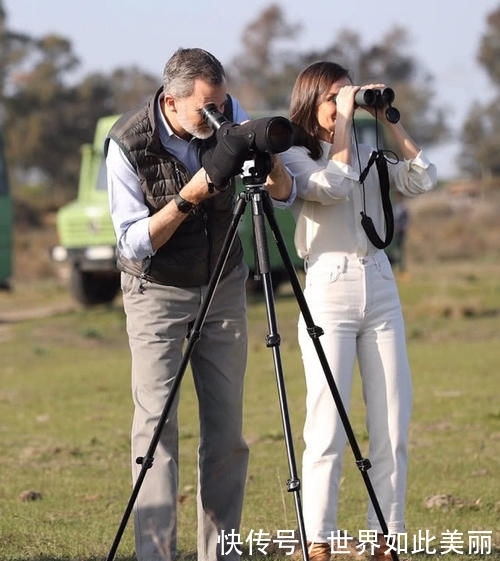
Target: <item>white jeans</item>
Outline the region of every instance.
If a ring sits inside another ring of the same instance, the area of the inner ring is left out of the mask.
[[[406,348],[405,331],[397,287],[389,262],[384,252],[380,251],[374,255],[362,258],[335,253],[323,256],[314,262],[309,261],[306,277],[305,295],[315,324],[325,330],[320,340],[345,408],[348,412],[356,357],[361,375],[369,441],[368,457],[372,465],[368,473],[390,533],[404,532],[404,514],[407,468],[407,444],[412,398],[411,377]],[[305,372],[307,391],[304,436],[306,446],[303,457],[303,508],[307,538],[312,541],[326,542],[332,531],[337,530],[337,507],[343,455],[346,447],[346,435],[324,372],[302,317],[299,321],[299,337]],[[381,531],[380,524],[370,500],[366,529]]]

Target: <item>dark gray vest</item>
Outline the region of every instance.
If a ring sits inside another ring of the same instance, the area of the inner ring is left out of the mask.
[[[195,211],[188,216],[172,236],[153,256],[139,261],[131,260],[119,254],[117,265],[120,270],[156,283],[181,287],[192,287],[207,284],[221,251],[225,236],[232,220],[235,197],[234,180],[227,190],[200,204]],[[151,214],[157,212],[167,204],[191,178],[191,174],[181,162],[163,148],[160,141],[155,115],[155,109],[158,98],[161,93],[161,88],[146,105],[125,114],[115,123],[108,136],[117,142],[136,171],[144,194],[144,200]],[[243,255],[240,239],[236,236],[223,271],[223,277],[240,263]],[[233,107],[229,97],[227,105]],[[108,139],[104,145],[107,152]]]

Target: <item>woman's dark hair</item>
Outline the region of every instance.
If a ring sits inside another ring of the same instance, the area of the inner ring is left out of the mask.
[[[309,151],[310,157],[315,160],[321,157],[322,151],[318,135],[320,127],[317,118],[317,107],[324,99],[333,83],[341,79],[349,76],[348,70],[336,63],[325,61],[320,61],[311,64],[299,73],[292,90],[289,115],[291,122],[295,125],[296,135],[293,144],[305,146]]]

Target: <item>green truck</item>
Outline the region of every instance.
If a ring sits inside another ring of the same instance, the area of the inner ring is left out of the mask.
[[[109,211],[106,180],[106,171],[103,149],[104,140],[110,128],[119,116],[115,115],[101,118],[97,123],[93,143],[82,145],[81,163],[77,199],[59,209],[57,216],[57,230],[59,245],[51,249],[51,256],[54,261],[69,266],[69,288],[74,300],[85,306],[109,303],[115,298],[120,288],[119,273],[116,267],[116,241]],[[247,207],[238,227],[250,273],[248,284],[249,290],[258,290],[260,286],[259,280],[254,278],[255,262],[251,209]],[[290,210],[276,209],[275,216],[293,262],[299,268],[302,263],[295,253],[293,244],[294,220]],[[275,288],[287,279],[287,273],[269,228],[267,225],[269,256],[270,260],[272,281]],[[244,189],[240,181],[239,190]]]

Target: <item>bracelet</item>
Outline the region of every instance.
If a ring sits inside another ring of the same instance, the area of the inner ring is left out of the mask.
[[[205,172],[205,180],[207,184],[208,190],[208,191],[210,194],[214,193],[215,189],[215,185],[211,182],[208,175],[206,171]]]

